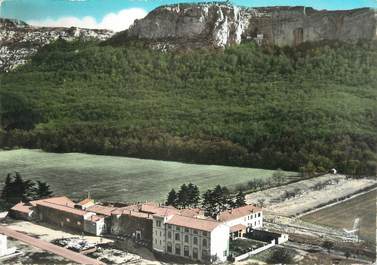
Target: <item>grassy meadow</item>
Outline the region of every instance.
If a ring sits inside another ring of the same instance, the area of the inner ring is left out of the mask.
[[[84,197],[89,190],[94,198],[100,200],[123,201],[135,201],[154,200],[163,201],[170,189],[178,187],[184,183],[192,182],[200,187],[202,192],[218,184],[230,187],[245,183],[256,178],[268,178],[272,176],[273,170],[207,165],[201,165],[121,157],[80,154],[81,153],[49,153],[38,150],[18,149],[20,150],[0,151],[0,175],[3,180],[7,173],[17,171],[26,179],[41,180],[48,182],[56,194],[62,194],[76,198]],[[291,176],[297,174],[293,172],[284,172]]]

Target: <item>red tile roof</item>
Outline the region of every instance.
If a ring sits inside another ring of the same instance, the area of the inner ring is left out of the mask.
[[[75,203],[67,197],[66,196],[62,196],[60,197],[55,197],[43,199],[32,201],[29,203],[32,204],[34,206],[41,202],[48,202],[53,203],[58,205],[62,205],[74,208]]]
[[[215,221],[204,219],[195,218],[179,215],[175,215],[165,223],[169,224],[176,225],[178,226],[190,228],[199,230],[211,232],[212,231],[222,223],[220,223]]]
[[[14,211],[15,211],[27,214],[31,213],[33,211],[32,208],[33,206],[32,205],[28,205],[22,202],[19,203],[15,205],[9,210]]]
[[[98,214],[107,216],[111,216],[111,213],[115,210],[120,209],[118,208],[117,208],[109,206],[98,205],[94,205],[87,208],[88,213],[89,212],[93,212]]]
[[[142,204],[140,208],[140,211],[143,212],[156,215],[161,217],[177,214],[181,211],[173,207],[167,206],[160,206],[157,204]]]
[[[87,198],[83,200],[78,203],[79,204],[82,206],[85,206],[87,204],[94,204],[94,200],[89,198]]]
[[[49,208],[54,209],[65,212],[70,213],[76,215],[83,216],[87,213],[85,211],[71,207],[57,204],[46,201],[41,201],[36,204],[39,206],[45,207]]]
[[[219,221],[223,222],[240,218],[256,212],[260,212],[263,210],[262,209],[252,205],[248,205],[241,207],[224,211],[220,213],[219,212],[218,219]]]
[[[237,225],[231,226],[230,228],[230,232],[235,232],[240,231],[242,230],[243,232],[246,228],[246,226],[241,224],[239,224]]]

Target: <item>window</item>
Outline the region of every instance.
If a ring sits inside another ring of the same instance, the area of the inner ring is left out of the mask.
[[[195,234],[198,234],[198,231],[197,230],[193,230],[194,235]]]
[[[162,231],[160,231],[160,238],[162,235]]]
[[[198,244],[198,239],[199,238],[195,237],[193,239],[193,244],[196,245]]]
[[[185,232],[187,232],[188,234],[189,230],[188,228],[187,228],[185,228]]]
[[[193,248],[193,257],[194,259],[198,259],[198,248]]]
[[[185,235],[184,240],[187,244],[189,242],[189,238],[188,235]]]
[[[175,240],[180,240],[180,235],[181,234],[177,233],[175,235]]]
[[[208,236],[208,232],[204,231],[203,232],[203,236]]]
[[[177,255],[181,255],[181,248],[180,244],[176,244],[175,247],[175,254]]]
[[[168,224],[168,229],[171,229],[172,227],[172,225]]]
[[[156,226],[159,227],[161,227],[161,221],[157,220],[156,222]]]
[[[250,215],[250,219],[253,219],[253,215]]]
[[[202,259],[207,259],[208,257],[208,255],[207,250],[202,250]]]
[[[160,246],[162,244],[160,239]]]
[[[172,253],[172,243],[168,242],[167,245],[167,251],[168,253]]]
[[[184,256],[189,257],[189,247],[188,246],[184,246]]]
[[[258,217],[262,216],[261,215],[261,213],[258,213]]]
[[[224,255],[226,258],[227,254],[227,250],[226,249],[223,253],[223,257]]]
[[[202,242],[203,247],[207,247],[207,239],[203,239]]]
[[[157,239],[155,239],[155,244],[157,244]]]
[[[180,231],[180,227],[177,226],[176,229],[176,231]]]
[[[172,238],[172,234],[171,231],[168,231],[168,235],[167,233],[168,237],[168,239],[171,239]]]

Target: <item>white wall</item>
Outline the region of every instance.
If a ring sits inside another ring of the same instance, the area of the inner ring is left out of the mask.
[[[247,227],[258,228],[264,227],[263,226],[263,213],[261,212],[257,212],[253,213],[250,213],[249,215],[239,218],[231,220],[225,222],[223,223],[230,227],[232,226],[241,224]],[[260,213],[260,215],[258,218],[258,214]]]
[[[218,261],[226,261],[229,254],[229,232],[230,234],[229,227],[226,225],[220,225],[214,229],[211,233],[211,242],[210,255],[213,256],[217,256]]]

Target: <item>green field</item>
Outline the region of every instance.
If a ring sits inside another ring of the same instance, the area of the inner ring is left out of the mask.
[[[271,177],[274,171],[248,168],[187,164],[182,163],[109,156],[90,155],[75,153],[58,154],[54,153],[48,153],[38,150],[21,149],[9,151],[0,151],[0,174],[4,179],[8,172],[18,171],[26,178],[30,179],[47,181],[56,193],[78,198],[85,196],[89,190],[94,198],[103,200],[124,201],[163,200],[170,189],[175,188],[184,183],[192,182],[198,185],[203,191],[218,184],[230,186],[245,183],[254,178],[266,178]],[[294,175],[294,172],[287,172],[287,175]]]
[[[354,219],[358,217],[360,218],[360,237],[368,242],[370,246],[375,247],[376,237],[376,191],[372,191],[368,193],[357,197],[350,200],[316,212],[307,215],[302,218],[305,221],[312,222],[318,224],[325,225],[341,229],[345,228],[350,230],[353,225]]]

